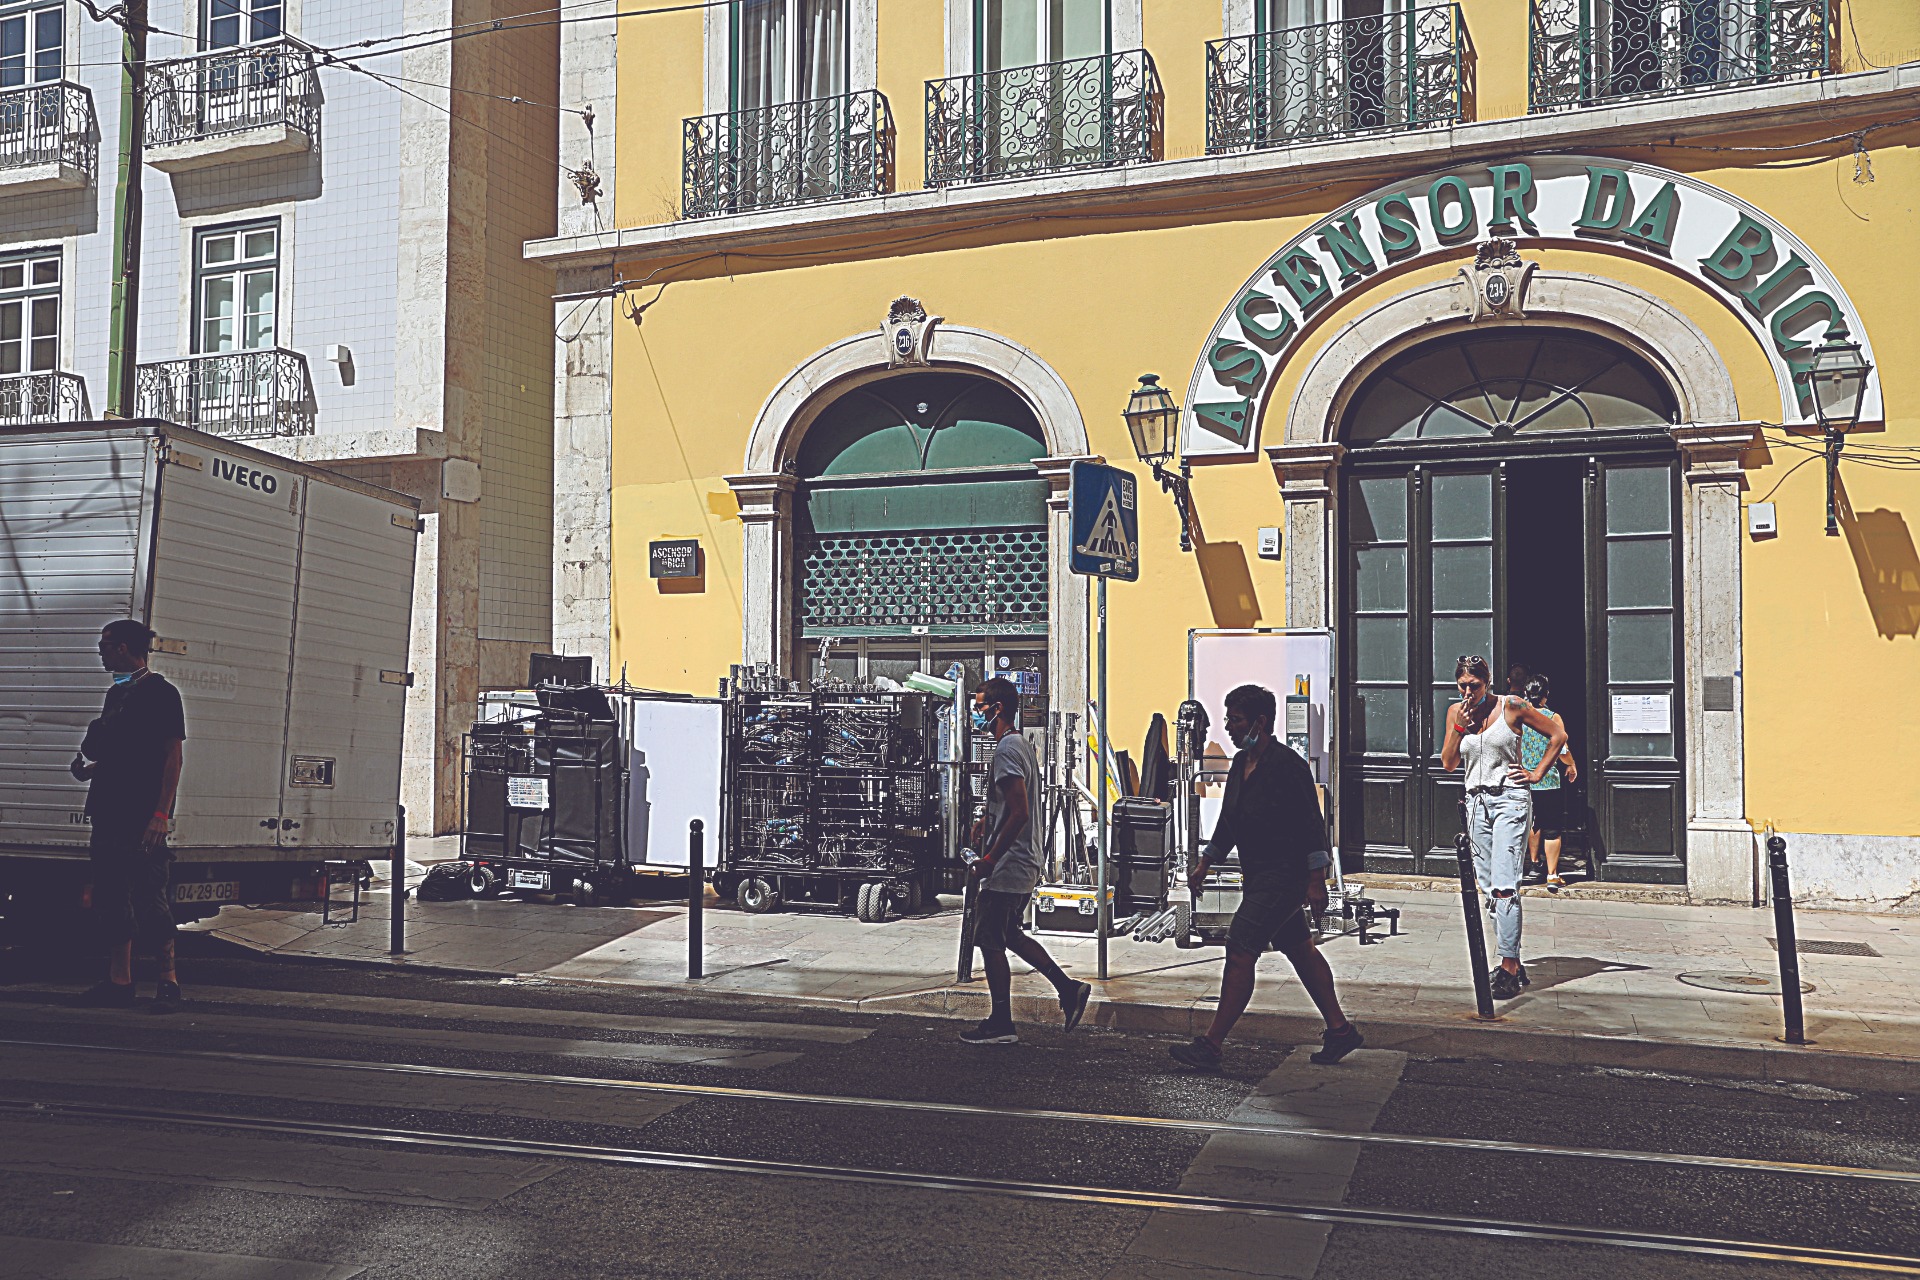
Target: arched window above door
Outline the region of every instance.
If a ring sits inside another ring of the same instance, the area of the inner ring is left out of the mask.
[[[1390,360],[1370,381],[1347,415],[1346,443],[1354,448],[1370,444],[1508,438],[1517,434],[1661,427],[1679,420],[1674,392],[1647,361],[1617,344],[1590,334],[1564,330],[1534,333],[1509,328],[1458,335],[1422,344]]]
[[[997,467],[1024,468],[1047,453],[1044,434],[1034,413],[1017,394],[993,381],[965,374],[915,373],[890,378],[855,389],[834,402],[812,425],[798,453],[798,472],[805,478],[887,474]]]

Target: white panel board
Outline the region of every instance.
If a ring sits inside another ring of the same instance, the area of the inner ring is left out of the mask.
[[[693,818],[704,821],[706,866],[714,865],[720,830],[722,772],[723,704],[717,701],[634,701],[626,856],[630,863],[675,867],[688,865],[688,827]]]
[[[1202,702],[1210,721],[1206,754],[1215,775],[1201,802],[1201,831],[1210,833],[1218,814],[1226,770],[1234,751],[1225,731],[1225,694],[1241,684],[1261,685],[1274,693],[1278,707],[1277,735],[1286,739],[1286,701],[1300,675],[1309,678],[1309,761],[1322,785],[1330,782],[1330,707],[1332,667],[1332,633],[1322,630],[1193,630],[1189,632],[1189,696]]]

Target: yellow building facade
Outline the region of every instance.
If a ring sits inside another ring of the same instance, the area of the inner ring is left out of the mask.
[[[1763,888],[1757,824],[1787,833],[1799,892],[1815,901],[1886,904],[1920,901],[1920,555],[1920,330],[1909,298],[1920,245],[1920,7],[1880,0],[744,0],[563,28],[563,92],[593,109],[563,125],[561,235],[527,247],[556,270],[556,644],[642,686],[708,693],[736,662],[859,680],[949,665],[1028,673],[1034,710],[1086,711],[1093,629],[1088,581],[1069,572],[1066,484],[1073,459],[1099,458],[1137,470],[1141,578],[1110,586],[1110,716],[1121,746],[1188,695],[1189,631],[1210,628],[1324,629],[1333,639],[1326,764],[1337,841],[1349,870],[1448,874],[1457,794],[1433,751],[1459,653],[1547,673],[1581,768],[1579,849],[1594,879],[1667,887],[1696,901],[1753,901]],[[1139,459],[1121,413],[1146,372],[1181,406],[1168,494]]]

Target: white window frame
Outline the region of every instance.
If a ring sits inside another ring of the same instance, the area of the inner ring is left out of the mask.
[[[0,315],[10,308],[19,307],[21,328],[19,339],[10,340],[0,337],[0,378],[24,377],[33,374],[57,372],[64,368],[66,353],[63,343],[66,337],[64,284],[67,274],[64,246],[50,246],[7,253],[0,257],[0,281],[8,268],[21,267],[22,277],[19,286],[8,287],[0,283]],[[41,310],[36,303],[52,300],[53,331],[49,334],[37,330],[33,321]],[[43,366],[35,365],[34,345],[51,338],[51,362]],[[5,353],[10,341],[19,343],[20,368],[4,369]],[[52,265],[53,279],[36,282],[36,276],[44,274],[38,269]]]
[[[286,35],[290,26],[290,4],[285,0],[231,0],[240,12],[216,16],[212,10],[216,0],[199,0],[199,40],[202,51],[241,48],[278,41]],[[253,31],[256,8],[278,10],[278,19],[274,32],[258,37]],[[237,40],[216,43],[214,28],[216,21],[237,20],[242,32]]]
[[[715,5],[705,10],[704,40],[703,115],[725,114],[733,109],[732,6]],[[878,89],[878,0],[848,0],[847,26],[848,38],[846,81],[847,92],[854,93]]]
[[[196,228],[192,232],[189,348],[193,355],[211,355],[285,348],[281,319],[286,252],[282,220],[273,218],[219,226]],[[269,342],[251,347],[244,344],[245,314],[240,308],[244,305],[245,277],[261,270],[273,271],[273,313]],[[225,276],[235,281],[232,346],[209,349],[205,342],[205,289],[208,281]],[[208,268],[202,260],[207,243],[229,236],[233,237],[237,255],[231,265],[221,264]],[[272,255],[249,256],[245,251],[248,236],[269,230],[274,236]]]
[[[946,0],[946,73],[949,77],[975,74],[977,70],[975,40],[975,11],[979,0]],[[1142,0],[1109,0],[1107,48],[1109,52],[1122,52],[1143,47]],[[1225,0],[1230,4],[1236,3],[1250,5],[1252,0]]]
[[[66,78],[66,53],[71,45],[68,29],[69,17],[63,0],[56,0],[52,3],[0,3],[0,24],[15,21],[22,22],[24,35],[22,77],[18,85],[0,85],[0,88],[13,88],[57,82]],[[59,38],[58,55],[50,74],[42,74],[41,55],[44,51],[37,46],[36,39],[43,25],[39,20],[40,15],[50,12],[58,16],[54,26]]]

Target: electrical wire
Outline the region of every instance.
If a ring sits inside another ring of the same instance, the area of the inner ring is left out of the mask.
[[[512,19],[495,19],[482,24],[473,24],[469,29],[445,33],[386,48],[370,49],[364,56],[374,57],[387,56],[500,31],[546,26],[557,26],[589,21],[605,21],[699,11],[726,6],[733,0],[688,0],[688,2],[647,8],[568,16],[557,10],[544,10],[539,13],[553,12],[560,15],[540,22],[517,22]],[[341,49],[360,47],[353,44],[337,46]],[[404,40],[412,37],[393,37]]]
[[[1815,456],[1810,456],[1797,463],[1781,476],[1765,495],[1753,501],[1757,503],[1763,503],[1769,500],[1778,489],[1797,471],[1809,463],[1816,460]]]

